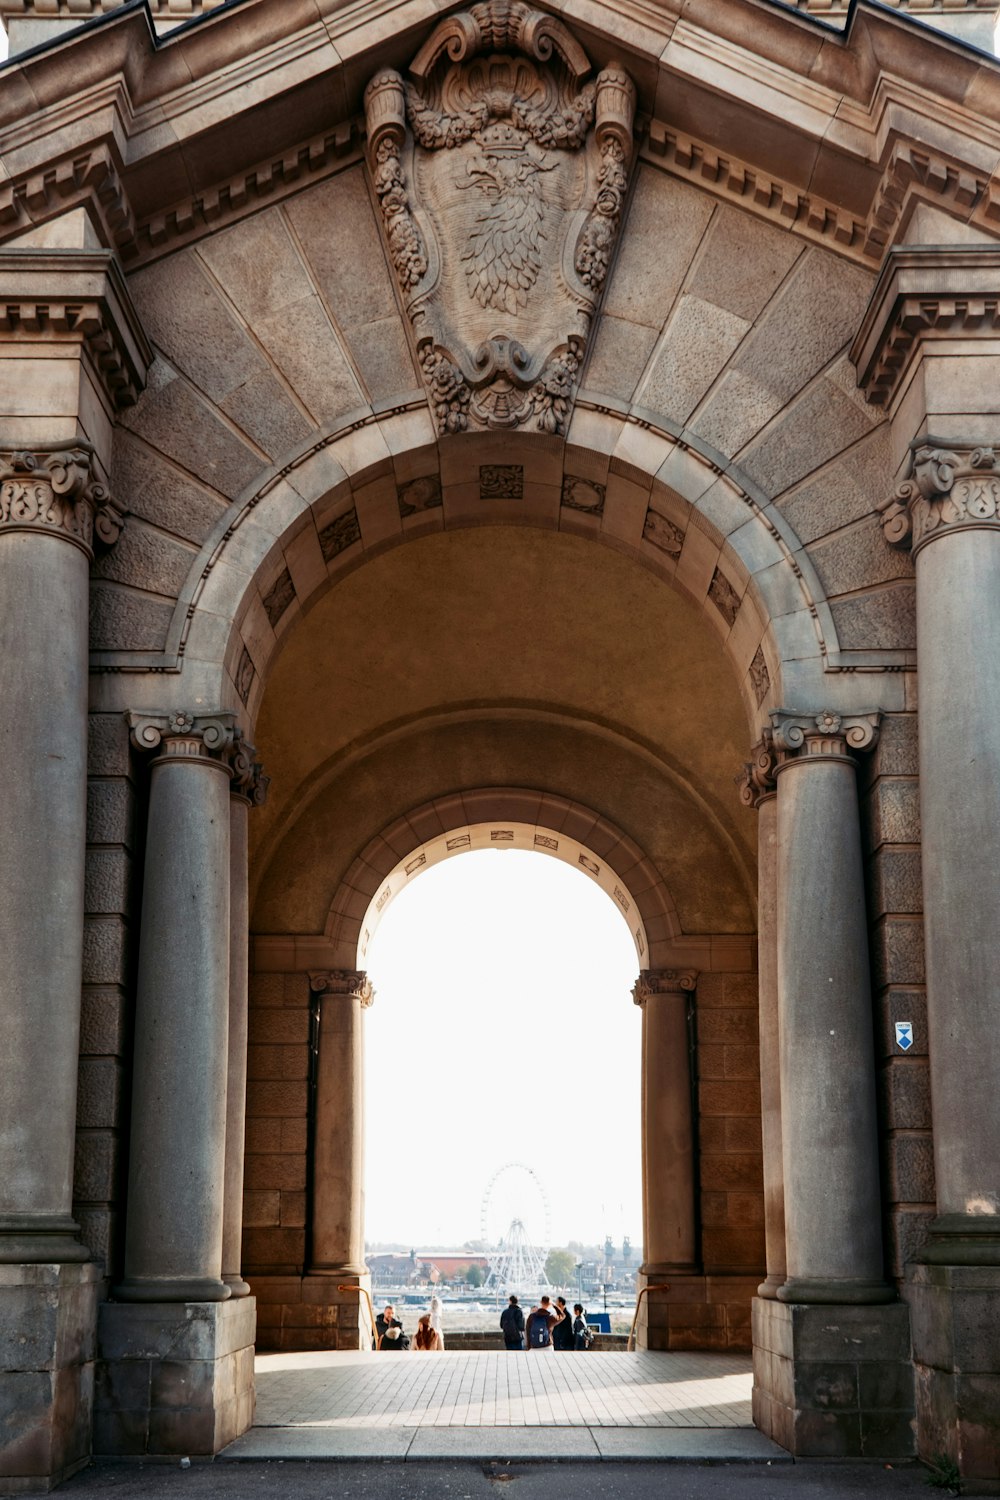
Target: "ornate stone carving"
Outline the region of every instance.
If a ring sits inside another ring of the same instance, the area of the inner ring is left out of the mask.
[[[759,647],[749,667],[749,674],[758,708],[770,690],[770,680],[769,673],[762,647]]]
[[[316,994],[327,994],[359,999],[362,1008],[369,1008],[375,1000],[375,992],[365,971],[341,970],[311,972],[309,976],[311,990]]]
[[[231,794],[242,797],[252,806],[263,806],[266,802],[270,778],[263,773],[263,766],[256,758],[256,749],[246,738],[241,730],[235,728],[229,752],[229,762],[232,775]]]
[[[779,753],[779,771],[781,762],[800,753],[809,756],[846,755],[848,751],[861,752],[871,750],[877,742],[881,717],[881,711],[864,714],[843,716],[828,709],[812,716],[781,710],[773,710],[770,715],[773,731],[773,745]]]
[[[640,1008],[644,1007],[648,999],[658,994],[677,994],[694,992],[697,986],[698,970],[684,970],[661,969],[659,970],[642,970],[632,990],[633,1001]]]
[[[0,531],[39,531],[60,536],[80,547],[92,559],[96,539],[109,547],[119,538],[125,519],[94,474],[93,449],[85,443],[34,451],[0,451]]]
[[[392,69],[373,76],[365,93],[369,162],[391,259],[416,338],[419,359],[440,432],[525,427],[548,433],[565,433],[578,373],[619,228],[633,150],[634,83],[619,65],[611,64],[590,82],[591,62],[562,22],[518,0],[487,0],[441,22],[411,64],[408,82]]]
[[[767,797],[775,795],[777,790],[775,773],[778,765],[778,757],[775,749],[773,733],[770,729],[764,729],[761,739],[751,750],[751,761],[745,763],[743,773],[737,780],[743,805],[756,809]]]
[[[892,545],[911,548],[914,552],[929,540],[947,530],[993,528],[1000,525],[1000,449],[982,445],[938,446],[931,440],[914,446],[911,451],[910,476],[900,484],[890,498],[878,505],[885,537]]]
[[[212,759],[228,767],[236,738],[235,715],[226,711],[208,715],[193,714],[186,711],[177,710],[167,713],[126,712],[125,717],[134,747],[141,751],[159,751],[162,755],[177,759]]]

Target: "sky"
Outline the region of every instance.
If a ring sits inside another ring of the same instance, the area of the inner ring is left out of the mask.
[[[629,1238],[641,1246],[640,1082],[641,1016],[630,995],[640,965],[627,925],[612,900],[583,873],[538,853],[509,849],[465,852],[423,872],[384,911],[366,962],[377,999],[364,1016],[366,1056],[366,1235],[368,1242],[398,1242],[417,1249],[449,1249],[480,1237],[484,1197],[495,1177],[486,1215],[491,1238],[521,1217],[534,1244],[550,1234],[549,1245]]]

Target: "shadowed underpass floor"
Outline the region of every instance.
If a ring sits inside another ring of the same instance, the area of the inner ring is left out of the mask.
[[[749,1356],[733,1354],[448,1352],[424,1356],[411,1352],[396,1356],[344,1353],[264,1355],[257,1358],[257,1408],[255,1427],[223,1452],[223,1460],[381,1457],[385,1459],[500,1458],[789,1460],[787,1453],[752,1427],[750,1410],[751,1376]]]

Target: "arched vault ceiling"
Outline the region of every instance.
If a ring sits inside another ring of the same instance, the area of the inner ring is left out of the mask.
[[[747,872],[753,865],[754,819],[740,806],[733,780],[747,751],[748,731],[733,676],[716,638],[695,607],[628,558],[577,537],[521,527],[493,527],[426,536],[379,558],[329,591],[291,633],[271,673],[254,736],[272,782],[269,804],[252,819],[257,930],[321,931],[327,914],[308,869],[320,857],[332,878],[386,822],[429,797],[479,785],[523,785],[581,798],[619,823],[655,859],[666,858],[686,889],[673,891],[685,930],[722,930],[721,914],[740,931],[750,919]],[[713,910],[712,889],[718,880],[725,889],[719,913]]]

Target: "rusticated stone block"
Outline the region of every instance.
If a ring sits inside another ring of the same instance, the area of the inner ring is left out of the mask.
[[[91,713],[88,718],[88,776],[93,777],[129,777],[131,770],[129,731],[121,713]]]
[[[79,1133],[76,1140],[74,1175],[74,1198],[89,1202],[102,1202],[111,1200],[115,1195],[118,1160],[118,1144],[116,1136],[109,1131],[89,1132]]]
[[[920,913],[923,909],[920,850],[883,848],[872,858],[870,888],[872,906],[876,915],[887,913]]]
[[[880,776],[917,776],[919,771],[917,714],[900,714],[890,713],[883,716],[880,727],[879,738],[870,758],[872,775]]]
[[[304,1155],[269,1155],[248,1155],[246,1160],[245,1179],[247,1187],[254,1190],[278,1189],[291,1190],[304,1190],[306,1183],[306,1161]]]
[[[764,1243],[762,1227],[710,1228],[705,1226],[702,1235],[702,1256],[707,1269],[752,1268],[764,1274]]]
[[[81,1002],[81,1024],[80,1047],[81,1056],[116,1056],[121,1054],[124,1046],[124,1029],[125,999],[118,987],[98,988],[85,987],[82,993]]]
[[[95,917],[86,917],[84,924],[83,970],[82,975],[84,984],[105,986],[125,983],[128,970],[128,930],[123,920],[118,916]]]
[[[118,1125],[119,1117],[121,1082],[121,1068],[119,1062],[113,1058],[81,1058],[78,1074],[77,1125],[80,1129],[114,1128]]]
[[[244,1230],[243,1253],[245,1271],[249,1275],[253,1270],[286,1273],[301,1271],[305,1255],[305,1238],[303,1230],[296,1228],[256,1228]]]
[[[261,1192],[255,1191],[245,1191],[243,1197],[243,1223],[246,1228],[273,1227],[279,1225],[280,1205],[280,1194],[276,1191]]]
[[[930,1208],[915,1209],[905,1205],[898,1205],[888,1217],[888,1253],[891,1272],[894,1277],[901,1278],[910,1262],[914,1261],[926,1243],[931,1225],[937,1211]]]
[[[919,844],[921,835],[919,785],[916,779],[904,779],[883,776],[875,782],[866,802],[865,808],[871,847],[876,848],[883,844]]]
[[[925,1058],[909,1056],[893,1058],[880,1072],[879,1087],[885,1121],[890,1129],[930,1130],[931,1126],[931,1105],[929,1067]]]
[[[886,1142],[887,1186],[890,1198],[896,1202],[932,1204],[935,1200],[935,1177],[932,1139],[929,1134],[896,1134]]]
[[[273,1117],[306,1116],[306,1081],[280,1082],[249,1080],[247,1091],[247,1112],[250,1117]]]
[[[706,1189],[741,1189],[760,1190],[762,1183],[762,1165],[760,1156],[748,1154],[731,1153],[726,1155],[703,1157],[701,1167],[702,1186]]]
[[[306,1009],[274,1008],[251,1009],[249,1020],[249,1041],[255,1045],[287,1045],[298,1044],[305,1048],[309,1035],[309,1014]]]
[[[894,1026],[896,1021],[908,1021],[912,1024],[913,1046],[905,1055],[910,1061],[927,1056],[928,1047],[926,991],[922,988],[892,987],[881,997],[877,1012],[876,1049],[879,1056],[886,1058],[902,1058],[895,1036]]]
[[[306,1222],[306,1193],[282,1192],[280,1196],[280,1207],[279,1220],[282,1227],[303,1227]]]
[[[873,935],[872,959],[876,986],[899,985],[924,985],[925,971],[922,920],[915,916],[888,917],[876,924]]]
[[[756,1010],[727,1008],[698,1010],[697,1029],[699,1046],[703,1043],[758,1044],[758,1020]]]
[[[757,1080],[729,1080],[724,1082],[703,1082],[699,1089],[699,1108],[704,1115],[760,1115],[760,1088]]]
[[[268,1007],[283,1006],[285,1002],[285,977],[283,973],[257,972],[250,975],[249,982],[250,1026],[252,1030],[259,1007]]]
[[[725,1143],[727,1151],[760,1153],[762,1141],[762,1124],[759,1116],[748,1115],[728,1117],[725,1122]]]
[[[90,845],[109,845],[132,849],[134,845],[135,817],[135,796],[131,783],[124,778],[108,779],[89,779],[87,797],[87,840]]]

